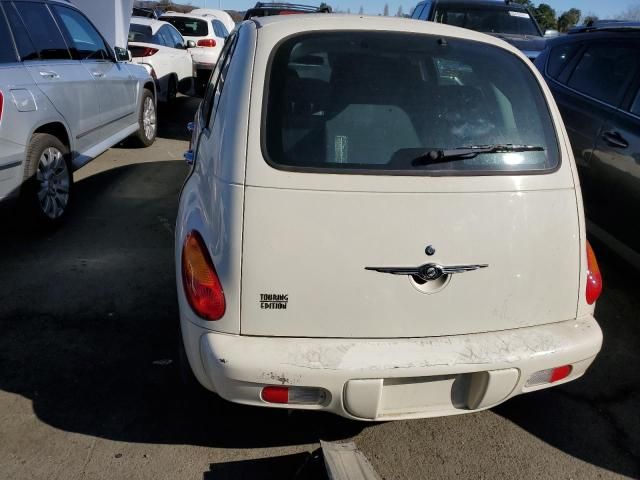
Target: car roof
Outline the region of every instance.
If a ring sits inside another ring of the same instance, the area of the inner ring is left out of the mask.
[[[166,17],[179,17],[194,18],[204,20],[210,19],[212,16],[216,19],[221,20],[217,16],[211,13],[184,13],[171,11],[167,11],[159,18]]]
[[[142,25],[151,27],[153,34],[163,26],[168,24],[171,28],[175,28],[168,22],[151,18],[145,17],[131,16],[131,23],[133,24]]]
[[[519,50],[506,42],[496,37],[472,30],[434,22],[428,22],[407,18],[345,14],[323,14],[314,13],[303,15],[295,15],[255,17],[244,22],[254,23],[259,28],[278,34],[278,30],[282,31],[283,36],[298,33],[305,33],[311,31],[354,30],[395,32],[400,33],[416,33],[471,40],[495,45],[515,53],[522,55]]]
[[[566,43],[603,39],[609,39],[632,38],[636,39],[640,38],[640,28],[634,29],[613,29],[601,28],[602,29],[590,30],[583,30],[553,38],[547,39],[547,47],[552,48],[558,45]]]
[[[583,25],[572,28],[568,33],[572,35],[580,33],[587,33],[603,31],[629,32],[640,31],[640,22],[623,21],[615,20],[600,20],[602,21],[591,22],[587,25]]]
[[[472,6],[485,7],[490,6],[497,7],[501,6],[512,10],[521,10],[525,11],[527,10],[526,6],[512,1],[500,0],[437,0],[433,3],[442,4],[456,6]]]

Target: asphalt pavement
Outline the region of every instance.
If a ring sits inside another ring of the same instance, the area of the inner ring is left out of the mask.
[[[189,139],[185,127],[198,104],[196,99],[180,98],[172,108],[161,110],[160,139],[149,149],[113,148],[76,173],[75,207],[62,228],[47,234],[28,229],[11,210],[0,213],[0,479],[199,479],[275,479],[310,478],[320,440],[353,440],[384,479],[500,478],[543,479],[640,478],[640,275],[596,242],[606,289],[595,314],[605,333],[604,349],[585,378],[561,387],[520,397],[490,411],[457,417],[373,424],[354,422],[327,414],[299,413],[231,405],[211,395],[200,395],[184,389],[180,381],[177,363],[178,314],[173,259],[173,232],[179,192],[188,170],[181,157]]]

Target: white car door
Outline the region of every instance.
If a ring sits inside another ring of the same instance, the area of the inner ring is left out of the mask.
[[[191,55],[187,49],[185,40],[175,27],[168,25],[165,27],[169,36],[170,36],[172,41],[174,70],[177,75],[179,80],[182,80],[193,76],[193,61]]]

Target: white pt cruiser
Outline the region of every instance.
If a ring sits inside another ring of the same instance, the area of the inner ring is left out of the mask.
[[[548,88],[526,57],[503,41],[471,31],[414,20],[338,15],[309,15],[255,19],[244,23],[229,38],[196,117],[188,161],[194,164],[181,196],[177,221],[175,258],[184,355],[197,382],[227,400],[248,405],[328,411],[356,420],[390,420],[460,414],[489,408],[517,395],[569,382],[583,376],[602,346],[602,333],[592,314],[602,283],[595,257],[585,238],[585,223],[578,177],[567,134]]]

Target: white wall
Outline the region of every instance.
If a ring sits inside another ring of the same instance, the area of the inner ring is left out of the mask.
[[[72,0],[72,2],[86,14],[101,32],[112,47],[116,46],[126,48],[131,14],[134,0]]]

